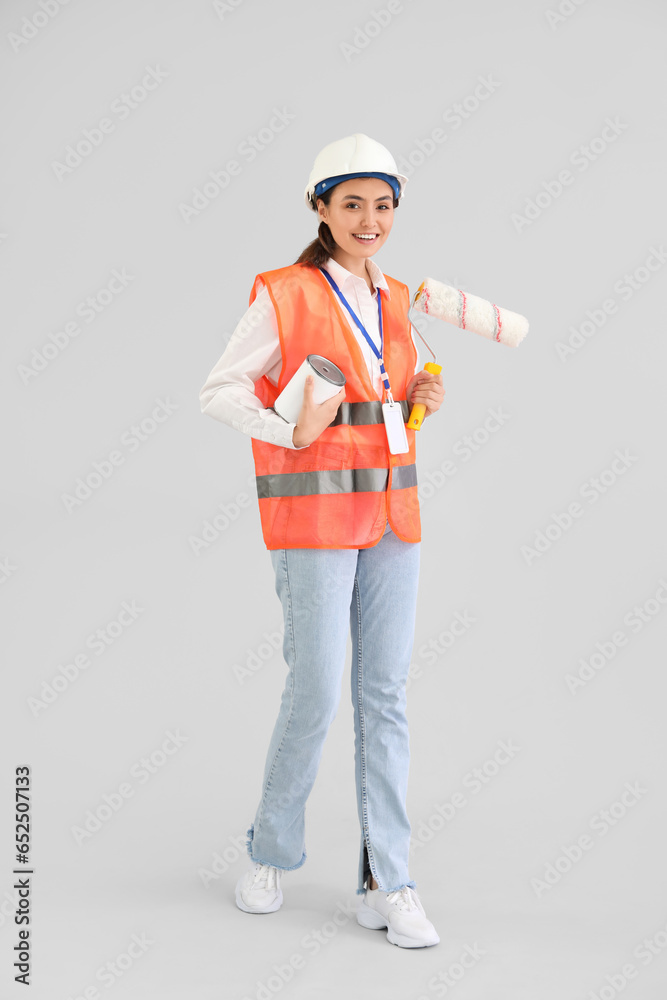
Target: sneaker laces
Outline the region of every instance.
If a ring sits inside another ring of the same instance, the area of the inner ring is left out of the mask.
[[[410,910],[418,908],[417,902],[411,887],[405,886],[400,889],[387,893],[387,902],[391,905],[396,905],[399,910]]]
[[[278,878],[278,873],[276,868],[268,865],[257,863],[254,871],[252,888],[269,889],[277,888]]]

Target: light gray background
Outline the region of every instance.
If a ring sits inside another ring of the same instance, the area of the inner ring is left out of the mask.
[[[0,994],[26,996],[13,981],[13,771],[24,763],[33,768],[33,997],[255,998],[294,954],[303,964],[286,985],[273,978],[270,997],[439,997],[466,946],[485,953],[446,995],[514,1000],[608,997],[624,964],[637,971],[622,992],[630,1000],[664,1000],[667,955],[635,951],[644,939],[666,943],[664,754],[665,544],[663,266],[637,271],[667,237],[664,210],[664,8],[657,0],[561,2],[571,13],[550,25],[555,0],[504,3],[403,0],[380,31],[371,22],[387,3],[230,2],[70,0],[15,51],[10,39],[41,6],[4,0],[1,11],[4,152],[0,250],[4,273],[2,402],[4,503],[1,541],[4,650]],[[271,644],[281,620],[254,496],[250,440],[200,414],[198,392],[242,314],[256,272],[291,263],[314,234],[316,222],[301,200],[312,161],[323,144],[356,131],[368,132],[409,163],[436,127],[446,136],[413,172],[379,265],[414,289],[428,275],[527,315],[531,332],[515,351],[438,322],[428,325],[448,390],[443,407],[418,436],[420,483],[439,482],[423,503],[423,566],[409,709],[412,749],[409,807],[416,842],[411,872],[442,939],[440,947],[409,953],[342,916],[354,898],[359,837],[354,794],[352,713],[347,680],[307,811],[307,864],[284,879],[285,903],[279,914],[252,918],[234,907],[232,887],[247,865],[241,843],[257,804],[263,763],[286,669]],[[178,208],[272,119],[276,107],[294,118],[189,224]],[[114,268],[134,276],[123,291],[34,377],[20,372],[109,280]],[[37,713],[30,707],[125,603],[144,609],[118,637]],[[58,180],[53,165],[105,116],[116,126],[78,167]],[[621,629],[628,642],[573,694],[565,679]],[[125,461],[71,512],[62,498],[116,449]],[[72,831],[125,782],[134,794],[80,845]],[[565,361],[556,348],[609,298],[618,309]],[[148,66],[167,75],[124,120],[109,109],[144,78]],[[123,434],[150,416],[159,398],[176,407],[133,452]],[[617,449],[635,459],[593,503],[580,492],[613,463]],[[468,774],[494,757],[500,740],[519,748],[474,795]],[[115,980],[96,975],[143,933],[152,944]],[[466,462],[459,443],[499,408],[508,416]],[[624,125],[583,170],[569,159],[602,135],[606,118]],[[600,815],[624,794],[628,782],[640,791],[603,836]],[[191,540],[222,510],[231,516],[207,548],[195,554]],[[562,851],[586,834],[592,846],[569,870]],[[542,208],[519,232],[512,220],[540,191]],[[551,524],[549,549],[530,560],[521,551]],[[435,810],[459,791],[466,802],[446,825]],[[553,519],[577,501],[583,514],[559,535]],[[541,892],[534,884],[560,856],[561,879]],[[476,621],[452,643],[446,634],[457,613]],[[160,755],[168,730],[187,738],[172,756]],[[555,197],[543,192],[567,168],[574,180]],[[617,283],[636,271],[638,287],[626,300]],[[142,779],[136,762],[153,754],[157,773]],[[493,93],[474,101],[480,78],[495,80]],[[626,616],[645,604],[647,621],[633,628]],[[443,484],[437,472],[448,458],[457,469]],[[466,101],[466,120],[446,113]],[[260,667],[238,679],[247,660]]]

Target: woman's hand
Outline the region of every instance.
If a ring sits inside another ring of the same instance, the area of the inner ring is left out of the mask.
[[[435,412],[439,409],[443,401],[445,393],[441,374],[436,375],[425,371],[420,371],[414,375],[408,384],[406,391],[406,397],[411,405],[422,404],[426,407],[426,416]]]
[[[303,401],[301,410],[293,432],[292,442],[296,448],[306,447],[318,438],[321,434],[333,421],[340,405],[345,397],[345,388],[341,389],[337,394],[320,404],[313,402],[314,380],[310,374],[305,381]]]

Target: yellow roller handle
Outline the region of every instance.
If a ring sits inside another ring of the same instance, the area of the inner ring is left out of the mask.
[[[426,412],[426,408],[424,404],[415,404],[412,409],[406,426],[416,431],[420,429]],[[424,370],[432,374],[440,374],[443,367],[433,362],[426,362]]]

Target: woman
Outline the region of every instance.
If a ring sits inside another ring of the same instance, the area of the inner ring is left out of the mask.
[[[419,561],[420,528],[413,431],[407,427],[403,451],[385,429],[382,401],[391,400],[390,417],[401,407],[400,434],[412,404],[423,403],[428,416],[440,407],[444,394],[441,377],[421,371],[408,317],[409,293],[405,285],[384,275],[371,259],[387,240],[406,181],[386,148],[361,133],[329,144],[317,156],[306,192],[306,203],[320,218],[318,235],[293,265],[256,276],[250,306],[200,393],[202,411],[252,436],[263,539],[270,551],[285,622],[284,654],[289,670],[266,760],[261,801],[248,835],[248,852],[253,865],[236,886],[236,903],[246,913],[271,913],[282,905],[281,875],[305,863],[304,811],[315,778],[326,736],[337,709],[349,630],[353,641],[352,686],[355,728],[356,789],[361,830],[357,920],[363,927],[388,929],[388,941],[404,948],[436,945],[440,939],[424,911],[408,872],[410,827],[405,808],[409,753],[405,689],[413,641]],[[325,403],[314,403],[312,376],[307,381],[297,423],[284,422],[271,405],[309,353],[334,361],[347,377],[345,387]]]

